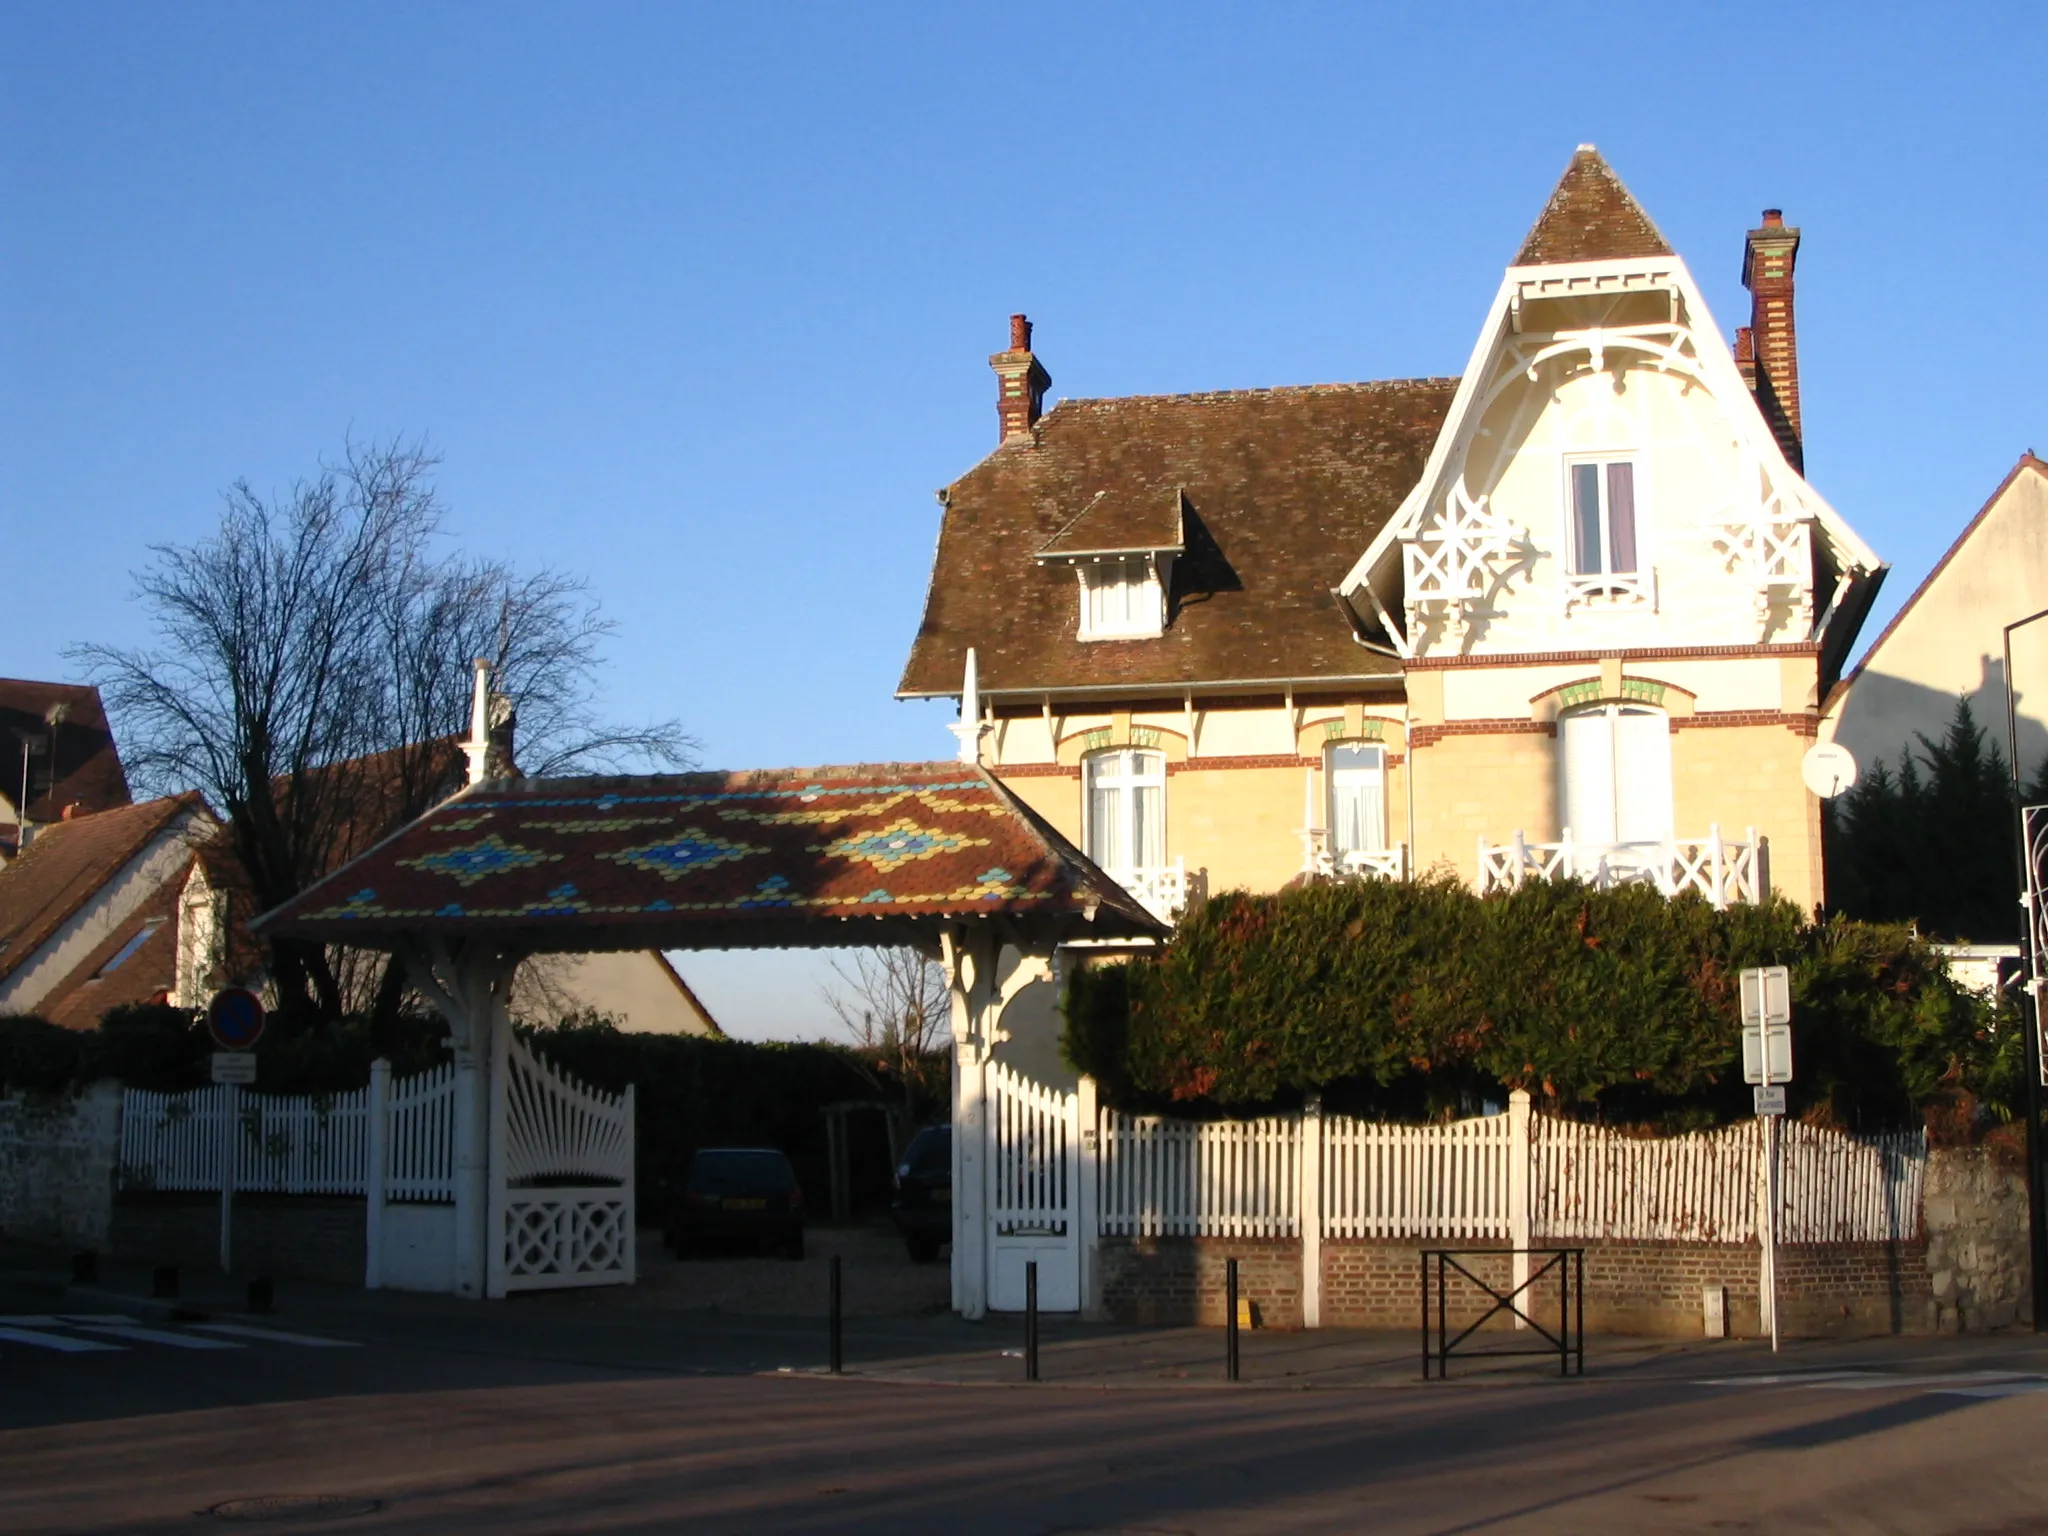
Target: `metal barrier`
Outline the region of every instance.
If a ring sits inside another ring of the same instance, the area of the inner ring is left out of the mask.
[[[1448,1361],[1455,1353],[1468,1358],[1557,1355],[1560,1376],[1584,1374],[1583,1304],[1584,1248],[1526,1249],[1433,1249],[1420,1252],[1423,1379],[1447,1379]],[[1466,1343],[1490,1321],[1504,1312],[1543,1338],[1543,1344],[1508,1348],[1468,1348]],[[1454,1336],[1450,1331],[1449,1292],[1453,1270],[1492,1303]],[[1479,1275],[1464,1260],[1483,1258],[1513,1263],[1519,1257],[1528,1263],[1526,1279],[1509,1281],[1505,1291]],[[1554,1331],[1535,1316],[1533,1289],[1554,1275],[1558,1302]]]

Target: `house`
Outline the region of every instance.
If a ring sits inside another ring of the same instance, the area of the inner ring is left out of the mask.
[[[2048,465],[2028,450],[1829,698],[1822,734],[1848,749],[1861,766],[1895,765],[1923,737],[1938,742],[1952,721],[1957,697],[1968,698],[1977,722],[2004,751],[2006,701],[2003,627],[2048,610]],[[2048,755],[2048,621],[2014,632],[2012,662],[2017,683],[2016,722],[2021,765],[2031,775]]]
[[[0,679],[0,861],[13,857],[23,843],[23,828],[59,821],[65,813],[88,814],[131,804],[130,791],[96,687],[18,679]]]
[[[1743,242],[1751,322],[1731,341],[1716,324],[1690,271],[1594,147],[1581,145],[1500,281],[1462,376],[1044,403],[1051,381],[1022,316],[997,355],[999,445],[939,495],[943,510],[928,597],[898,697],[961,697],[963,747],[1155,911],[1170,918],[1205,889],[1271,890],[1305,877],[1381,878],[1445,868],[1484,888],[1555,872],[1697,890],[1720,904],[1780,892],[1806,907],[1823,895],[1819,803],[1801,782],[1801,761],[1886,567],[1805,479],[1792,277],[1801,235],[1771,209]]]

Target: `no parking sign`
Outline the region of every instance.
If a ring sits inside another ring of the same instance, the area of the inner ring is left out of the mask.
[[[206,1017],[207,1027],[216,1045],[225,1051],[245,1051],[253,1047],[262,1034],[266,1018],[266,1011],[260,999],[252,992],[238,987],[217,992],[208,1005]]]

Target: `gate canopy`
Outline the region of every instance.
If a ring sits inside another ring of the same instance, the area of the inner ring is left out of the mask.
[[[1120,939],[1165,934],[1166,927],[995,778],[973,764],[915,763],[671,775],[538,779],[484,782],[447,801],[254,924],[259,932],[379,949],[401,949],[423,939],[483,938],[525,952],[933,944],[938,928],[987,926],[1047,947],[1068,938]]]

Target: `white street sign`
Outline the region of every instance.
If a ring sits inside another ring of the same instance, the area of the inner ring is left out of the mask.
[[[1789,969],[1786,965],[1745,969],[1739,973],[1742,1019],[1745,1026],[1789,1024],[1791,1015]]]
[[[1787,1112],[1787,1096],[1785,1086],[1757,1086],[1753,1090],[1755,1113],[1759,1116],[1781,1116]]]
[[[217,1084],[250,1085],[256,1081],[256,1055],[252,1052],[217,1051],[211,1055],[212,1081]]]
[[[1743,1034],[1742,1040],[1744,1079],[1751,1085],[1787,1084],[1793,1077],[1789,968],[1780,966],[1744,969],[1739,976]]]

